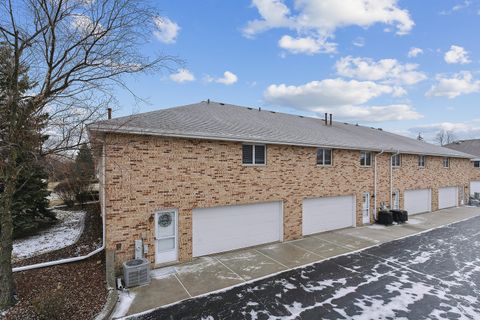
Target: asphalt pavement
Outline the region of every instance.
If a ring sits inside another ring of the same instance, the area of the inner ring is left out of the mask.
[[[480,217],[475,217],[467,220],[402,239],[382,244],[359,252],[337,257],[305,267],[289,271],[224,291],[188,300],[135,317],[135,319],[209,319],[382,319],[480,319]]]

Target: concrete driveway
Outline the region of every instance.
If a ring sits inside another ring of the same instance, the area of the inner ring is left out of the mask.
[[[412,216],[407,224],[386,227],[377,225],[339,230],[311,236],[298,240],[261,246],[197,259],[193,262],[176,266],[168,269],[153,270],[153,279],[150,285],[132,289],[123,295],[125,302],[120,304],[121,312],[117,311],[116,316],[131,315],[234,286],[240,286],[232,290],[246,296],[257,282],[253,279],[266,278],[258,282],[269,283],[275,279],[288,291],[290,280],[284,275],[293,274],[300,281],[299,275],[305,271],[300,267],[341,255],[394,240],[476,216],[480,214],[480,208],[463,207]],[[210,315],[216,315],[215,307],[207,307],[212,299],[230,303],[231,294],[221,293],[187,301],[170,307],[160,309],[142,318],[149,319],[159,319],[170,314],[177,314],[186,306],[193,308],[191,313],[183,313],[193,319],[200,318],[210,311]],[[358,253],[337,258],[347,262],[363,261],[357,268],[384,268],[392,266],[377,266],[378,259],[372,254]],[[322,263],[322,274],[326,272],[333,282],[345,277],[345,264],[338,270],[338,263],[330,260]],[[315,264],[304,269],[317,274],[319,268],[314,268]],[[297,314],[284,308],[281,314]],[[392,271],[392,277],[402,276],[401,272]],[[307,294],[303,291],[295,294],[300,294],[299,298]],[[291,308],[302,308],[304,302],[299,301],[300,306]],[[298,269],[286,273],[282,272],[294,268]],[[394,251],[382,249],[386,254]],[[388,259],[403,259],[392,256]],[[299,282],[291,286],[298,288]],[[253,307],[250,311],[260,312]],[[350,272],[359,272],[355,268]],[[271,296],[268,290],[264,293]],[[311,288],[314,292],[320,290]],[[408,265],[409,261],[402,261]]]

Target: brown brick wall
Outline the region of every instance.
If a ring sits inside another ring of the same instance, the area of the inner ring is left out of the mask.
[[[301,238],[302,202],[303,198],[356,194],[357,225],[361,225],[361,201],[363,191],[374,195],[374,166],[364,168],[359,165],[359,151],[343,150],[334,150],[333,166],[316,166],[316,148],[306,147],[267,145],[267,166],[243,166],[241,160],[242,152],[241,143],[154,137],[135,135],[107,134],[105,139],[106,161],[106,225],[107,249],[116,250],[117,266],[122,262],[133,257],[135,239],[143,238],[149,246],[148,258],[154,263],[154,230],[153,213],[159,209],[177,208],[179,213],[179,261],[190,261],[192,252],[192,209],[206,207],[282,200],[284,205],[284,240]],[[415,156],[402,155],[402,168],[394,169],[394,187],[401,190],[432,187],[435,191],[439,186],[468,185],[468,160],[452,159],[450,169],[441,168],[442,158],[428,156],[426,169],[418,169]],[[390,200],[390,153],[378,156],[378,203]]]

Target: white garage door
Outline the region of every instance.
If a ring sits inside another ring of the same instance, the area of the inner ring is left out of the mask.
[[[242,248],[282,240],[283,231],[282,218],[282,202],[271,202],[264,203],[218,207],[193,209],[193,256],[195,257]]]
[[[404,194],[404,208],[408,213],[410,215],[427,212],[431,212],[431,189],[420,189],[418,190],[406,190]]]
[[[439,188],[439,209],[454,207],[456,207],[458,203],[458,188],[456,187],[447,187],[443,188]]]
[[[352,194],[348,196],[328,197],[308,199],[303,200],[303,210],[302,229],[303,235],[312,234],[332,230],[354,226],[355,216],[355,198]]]
[[[480,193],[480,181],[471,181],[470,184],[470,194],[473,195],[475,194],[473,193]]]

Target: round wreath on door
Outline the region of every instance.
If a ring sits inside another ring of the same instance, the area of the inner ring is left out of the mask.
[[[162,213],[158,219],[158,223],[160,226],[165,228],[166,227],[170,226],[172,223],[172,217],[171,213]]]

